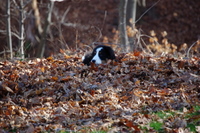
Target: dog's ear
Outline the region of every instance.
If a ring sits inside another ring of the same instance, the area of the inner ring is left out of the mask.
[[[82,60],[84,64],[89,66],[92,59],[92,54],[91,53],[89,54],[85,54],[87,55],[83,56]]]
[[[114,51],[111,47],[107,47],[107,48],[109,52],[110,56],[109,60],[110,59],[114,60],[115,59],[115,55]]]

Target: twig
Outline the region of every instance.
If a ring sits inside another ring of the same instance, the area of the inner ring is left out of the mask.
[[[142,34],[141,36],[152,38],[154,41],[155,43],[156,41],[156,44],[160,45],[153,37],[146,35]]]
[[[82,30],[87,30],[91,27],[90,26],[84,25],[82,25],[78,23],[73,23],[67,22],[69,23],[62,23],[64,26],[76,28],[80,28]]]
[[[104,18],[101,30],[102,31],[104,27],[105,22],[107,15],[107,11],[105,11]]]
[[[78,30],[76,28],[76,34],[75,38],[76,50],[78,47],[78,43],[77,45],[78,41]]]
[[[5,51],[0,52],[0,55],[3,54],[12,52],[9,50],[3,50]]]
[[[147,45],[143,39],[141,37],[141,40],[146,47],[147,47]],[[153,53],[150,49],[146,49],[151,53],[149,54],[153,54]]]
[[[61,20],[61,24],[65,22],[64,21],[66,17],[66,16],[70,10],[71,8],[71,6],[69,6],[66,11],[65,11]]]
[[[189,58],[189,54],[191,49],[198,41],[198,40],[192,44],[189,48],[187,52],[187,58]]]
[[[19,9],[19,6],[15,0],[13,0],[13,3],[16,5],[14,7],[18,9]]]
[[[70,10],[71,6],[69,6],[64,13],[60,23],[59,23],[58,28],[59,32],[59,36],[60,40],[59,41],[64,44],[67,44],[62,33],[62,27],[61,27],[64,22],[64,21],[66,17],[66,16]],[[59,20],[58,16],[57,18],[58,14],[57,16],[58,12],[54,12],[56,11],[53,12],[59,22]],[[70,49],[68,45],[66,45],[68,50],[69,49]]]
[[[161,1],[159,0],[155,3],[142,14],[135,22],[135,25],[148,11],[150,10],[158,3]]]
[[[99,32],[99,36],[96,40],[96,41],[100,40],[101,36],[102,38],[102,33],[100,29],[96,26],[92,26],[91,28],[93,28],[93,27],[97,29]]]
[[[19,39],[20,39],[19,35],[15,34],[17,33],[11,32],[11,36],[12,35],[18,38]],[[7,31],[5,30],[0,30],[0,33],[6,34]]]

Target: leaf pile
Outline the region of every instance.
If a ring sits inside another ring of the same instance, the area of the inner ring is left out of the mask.
[[[51,57],[44,59],[37,59],[26,61],[0,61],[0,123],[1,131],[16,131],[37,132],[46,131],[50,132],[73,131],[85,132],[102,130],[103,131],[117,132],[150,131],[163,131],[168,132],[191,131],[199,131],[200,117],[199,96],[200,88],[200,59],[195,57],[190,59],[178,59],[170,57],[159,57],[159,58],[143,55],[140,53],[119,54],[116,61],[107,61],[105,64],[99,65],[84,66],[81,62],[80,55],[67,55],[63,53],[55,57]]]

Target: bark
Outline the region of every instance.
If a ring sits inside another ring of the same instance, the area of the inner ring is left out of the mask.
[[[11,26],[10,11],[10,0],[7,0],[6,4],[7,12],[7,40],[8,46],[10,50],[10,57],[12,60],[13,56],[12,43],[11,30]]]
[[[45,50],[46,42],[47,33],[49,32],[49,26],[51,22],[51,18],[54,4],[54,1],[50,1],[49,5],[48,5],[49,7],[47,15],[45,22],[44,29],[42,33],[40,43],[38,49],[37,47],[37,51],[36,56],[40,58],[42,58],[44,55]]]
[[[136,7],[137,3],[137,0],[128,0],[127,9],[127,14],[126,18],[127,22],[127,25],[132,26],[130,27],[134,26],[136,18],[136,11],[137,5]]]
[[[24,8],[23,10],[24,6],[23,0],[20,0],[19,13],[20,17],[19,21],[20,19],[19,27],[21,28],[19,29],[20,33],[19,31],[20,36],[19,40],[20,48],[20,54],[22,59],[24,59],[25,55],[24,50],[24,18],[25,20],[24,13]]]
[[[129,50],[129,44],[127,35],[126,26],[126,15],[128,0],[120,0],[119,13],[119,28],[120,36],[121,46],[125,52],[128,52]]]
[[[127,25],[131,27],[133,31],[135,28],[136,15],[137,1],[138,0],[128,0],[127,10],[127,14],[126,18],[127,22]],[[135,48],[136,42],[136,38],[134,37],[128,37],[129,45],[129,52],[134,51],[136,47]]]

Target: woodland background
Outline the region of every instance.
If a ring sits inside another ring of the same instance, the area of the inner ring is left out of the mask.
[[[45,38],[46,45],[44,52],[45,57],[58,53],[60,49],[73,48],[73,49],[80,48],[84,45],[89,45],[95,42],[99,42],[110,43],[116,45],[120,44],[118,28],[119,22],[119,1],[113,0],[99,2],[95,0],[90,1],[82,0],[67,0],[63,2],[56,2],[52,5],[50,1],[38,0],[36,4],[30,0],[31,1],[19,1],[11,1],[10,8],[11,23],[12,39],[13,51],[15,56],[22,56],[19,51],[22,44],[24,47],[25,57],[39,57],[37,51],[41,52],[41,42]],[[146,1],[140,0],[137,5],[137,14],[136,20],[139,20],[134,27],[130,27],[127,29],[129,36],[134,35],[135,29],[139,30],[141,35],[153,36],[154,40],[161,44],[165,43],[165,45],[170,44],[168,47],[170,49],[174,47],[176,51],[182,51],[187,50],[189,46],[190,46],[199,39],[200,34],[199,27],[200,29],[199,20],[199,1],[195,0],[191,1],[187,0],[183,2],[179,0],[170,1],[162,0],[154,6],[151,10],[147,11],[151,7],[158,1],[150,0]],[[0,38],[1,44],[0,51],[1,57],[6,56],[9,52],[9,44],[7,41],[8,36],[7,35],[6,22],[7,18],[6,11],[7,10],[5,1],[1,0],[0,14],[1,18]],[[149,37],[140,37],[145,41],[145,45],[152,44]],[[23,27],[24,33],[21,33],[21,20],[23,20],[24,28]],[[197,54],[199,45],[195,45],[193,48]],[[51,20],[47,20],[49,11],[51,11]],[[153,47],[152,49],[159,51],[160,45],[159,48]],[[46,34],[42,36],[42,31],[46,30]],[[21,34],[23,38],[20,39]],[[142,15],[142,19],[138,19],[141,17]],[[143,15],[145,11],[147,12]]]
[[[118,132],[173,132],[175,133],[200,132],[200,45],[199,39],[200,35],[200,0],[163,0],[157,1],[153,0],[149,0],[142,4],[143,0],[138,0],[136,23],[135,27],[126,26],[127,36],[133,40],[129,41],[136,46],[134,51],[124,52],[121,46],[119,28],[119,9],[120,1],[116,0],[67,0],[60,2],[44,0],[0,0],[0,80],[0,132],[6,133],[9,132],[56,132],[60,133],[81,132],[87,133],[91,132],[95,133]],[[112,46],[115,51],[116,59],[97,66],[93,64],[86,66],[82,63],[81,59],[84,54],[91,51],[97,44],[103,44]],[[7,28],[7,24],[8,16],[5,14],[10,14],[10,28]],[[12,37],[12,42],[8,43],[8,36]],[[8,8],[8,1],[10,2],[10,8]],[[11,34],[6,34],[9,29]]]

